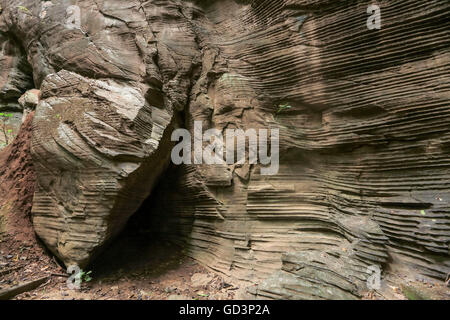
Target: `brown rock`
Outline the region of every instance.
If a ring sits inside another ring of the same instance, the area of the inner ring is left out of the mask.
[[[37,234],[67,264],[87,264],[123,227],[128,218],[139,208],[167,167],[171,149],[170,134],[175,127],[184,126],[193,132],[194,121],[202,121],[205,129],[280,128],[280,170],[276,176],[261,176],[259,166],[182,166],[164,174],[163,183],[153,193],[156,202],[150,206],[151,226],[168,239],[189,244],[189,254],[207,266],[251,287],[244,293],[254,298],[299,299],[356,299],[366,287],[370,268],[404,267],[408,272],[444,280],[450,269],[449,190],[450,102],[448,69],[450,48],[447,26],[449,4],[444,1],[386,1],[381,4],[383,26],[378,31],[366,28],[367,4],[359,2],[290,0],[274,1],[145,1],[85,0],[76,2],[81,9],[80,26],[65,26],[67,5],[60,2],[44,5],[38,0],[2,1],[0,44],[12,49],[0,56],[0,100],[18,99],[30,87],[31,77],[42,93],[33,125],[32,152],[38,180],[33,206],[33,221]],[[28,10],[17,10],[18,3]]]

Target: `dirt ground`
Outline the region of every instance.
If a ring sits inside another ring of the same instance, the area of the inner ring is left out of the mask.
[[[102,255],[97,258],[87,272],[91,271],[92,281],[82,283],[80,290],[72,290],[68,288],[66,270],[59,263],[44,247],[34,235],[16,231],[0,233],[0,290],[49,275],[49,280],[34,290],[17,295],[14,299],[21,300],[197,300],[228,300],[239,298],[239,293],[244,289],[235,284],[228,283],[220,276],[208,270],[187,256],[184,249],[164,241],[152,238],[147,234],[135,234],[131,228],[127,228]],[[441,282],[428,279],[411,279],[403,272],[387,272],[383,275],[382,288],[364,293],[363,298],[371,300],[390,299],[400,300],[411,299],[450,299],[450,289]],[[23,230],[32,230],[30,227]]]
[[[105,255],[99,258],[90,269],[92,281],[82,283],[80,290],[72,290],[68,288],[65,275],[65,270],[58,265],[56,260],[51,258],[44,252],[25,244],[13,246],[6,253],[3,245],[1,251],[0,272],[6,270],[14,271],[0,276],[0,290],[21,283],[44,276],[50,275],[49,280],[34,290],[18,295],[13,299],[22,300],[150,300],[181,300],[233,299],[236,292],[239,288],[227,283],[219,276],[207,270],[183,254],[183,250],[162,242],[156,242],[147,246],[141,253],[140,258],[136,256],[133,248],[127,253],[120,250],[121,244],[112,249]],[[5,239],[3,243],[15,243]]]
[[[137,300],[205,300],[209,299],[226,300],[233,299],[236,292],[239,288],[223,280],[220,276],[209,271],[184,254],[184,250],[166,242],[133,235],[125,232],[93,264],[90,268],[92,280],[82,283],[80,290],[72,290],[68,288],[66,270],[61,267],[56,259],[51,257],[37,239],[30,241],[17,240],[13,235],[3,235],[0,245],[0,290],[28,281],[45,276],[50,276],[49,280],[34,290],[18,295],[13,299],[24,300]],[[2,274],[10,269],[10,273]]]
[[[80,290],[72,290],[68,288],[66,271],[61,267],[56,259],[51,257],[36,238],[34,242],[17,240],[11,235],[3,236],[0,245],[0,290],[14,285],[45,276],[50,276],[48,281],[36,289],[19,295],[13,298],[19,300],[178,300],[231,300],[237,298],[242,288],[227,282],[220,276],[202,267],[194,260],[186,256],[183,249],[164,241],[138,236],[125,232],[94,263],[87,271],[91,271],[92,281],[82,283]],[[363,300],[373,300],[394,299],[399,300],[414,299],[450,299],[450,289],[440,282],[421,279],[409,280],[407,276],[387,272],[383,277],[381,289],[364,293]],[[1,274],[8,270],[13,270],[6,274]]]

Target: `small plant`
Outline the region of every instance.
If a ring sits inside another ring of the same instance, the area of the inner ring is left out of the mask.
[[[279,114],[284,111],[292,108],[292,106],[286,103],[282,104],[281,103],[278,107],[277,114]]]
[[[92,271],[88,271],[86,272],[82,270],[80,270],[80,278],[81,282],[90,282],[92,279],[93,278],[89,275],[93,272]]]
[[[29,9],[23,6],[18,6],[17,8],[22,11],[28,13],[30,13]]]

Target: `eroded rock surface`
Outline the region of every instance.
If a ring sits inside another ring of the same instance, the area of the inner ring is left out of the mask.
[[[28,89],[33,87],[31,68],[27,62],[25,53],[15,38],[7,34],[0,32],[0,150],[12,142],[18,131],[24,119],[22,116],[23,108],[18,102],[19,97]]]
[[[411,276],[424,275],[443,281],[450,270],[449,187],[449,123],[450,101],[448,67],[450,59],[448,27],[449,5],[444,1],[388,1],[381,3],[382,25],[381,30],[368,30],[366,26],[368,1],[353,2],[313,1],[256,1],[246,4],[229,1],[218,1],[204,9],[206,17],[215,24],[216,37],[209,37],[208,48],[214,47],[214,63],[204,63],[202,71],[217,75],[208,84],[195,86],[189,110],[190,119],[201,119],[212,128],[238,127],[245,128],[280,127],[280,170],[277,176],[261,176],[254,166],[219,168],[192,166],[180,167],[155,198],[167,197],[152,223],[167,238],[189,245],[191,255],[215,270],[250,284],[259,284],[248,291],[251,297],[303,299],[320,298],[359,298],[361,291],[368,290],[367,279],[379,269],[381,273],[401,271]],[[232,179],[217,179],[224,176],[223,169],[232,172]],[[291,108],[277,112],[280,104],[289,104]]]
[[[169,8],[161,4],[115,1],[79,1],[75,8],[70,1],[55,2],[29,1],[3,1],[0,28],[5,39],[17,39],[18,47],[26,53],[35,87],[41,90],[41,100],[37,107],[33,125],[32,152],[38,178],[33,207],[33,222],[37,233],[54,253],[67,264],[85,265],[105,243],[121,230],[129,217],[149,194],[153,185],[168,164],[171,144],[170,139],[171,128],[178,125],[178,116],[175,111],[183,109],[187,102],[197,52],[194,38],[179,42],[177,35],[163,34],[163,18],[168,15],[166,28],[187,28],[187,19],[180,14],[177,7]],[[172,55],[164,42],[169,42],[184,54]],[[8,71],[14,71],[18,63],[10,63]],[[6,76],[4,87],[13,80]],[[17,84],[18,91],[25,89],[25,85]]]
[[[107,242],[115,236],[148,195],[169,163],[172,129],[183,126],[193,131],[193,121],[202,121],[205,129],[280,128],[280,170],[276,176],[262,176],[258,165],[228,166],[187,165],[168,172],[154,194],[158,200],[151,210],[153,228],[169,239],[189,245],[190,255],[219,272],[248,284],[259,284],[246,292],[256,298],[359,298],[371,269],[402,270],[443,280],[450,271],[449,145],[450,103],[448,67],[450,60],[448,25],[450,8],[447,1],[382,1],[382,29],[370,30],[366,27],[368,1],[306,1],[299,0],[247,1],[147,1],[91,0],[75,1],[80,10],[80,27],[72,17],[74,1],[1,0],[0,44],[13,41],[18,54],[1,56],[6,70],[14,70],[15,78],[6,77],[9,71],[1,70],[0,88],[17,98],[29,88],[30,73],[20,73],[24,53],[32,70],[33,86],[42,91],[34,120],[32,152],[38,180],[33,206],[33,223],[40,238],[66,263],[87,264]],[[18,77],[22,84],[8,85]]]

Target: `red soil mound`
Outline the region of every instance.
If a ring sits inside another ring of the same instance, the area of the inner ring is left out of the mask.
[[[30,150],[33,112],[27,118],[14,141],[0,153],[0,215],[3,214],[6,222],[6,230],[8,234],[13,234],[22,240],[34,240],[34,233],[32,228],[30,216],[36,179],[31,157]]]

